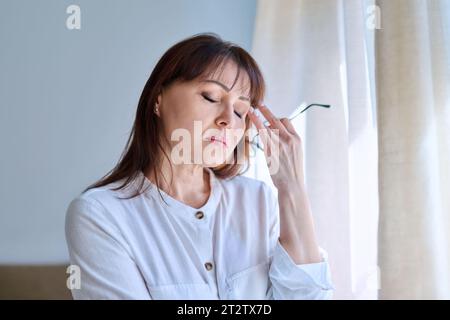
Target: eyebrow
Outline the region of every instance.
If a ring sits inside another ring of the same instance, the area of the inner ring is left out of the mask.
[[[222,83],[218,81],[214,80],[204,80],[201,82],[210,82],[218,85],[222,87],[225,91],[229,92],[231,89],[226,86]],[[250,101],[250,99],[249,98],[244,96],[240,96],[239,99],[242,100],[246,101]]]

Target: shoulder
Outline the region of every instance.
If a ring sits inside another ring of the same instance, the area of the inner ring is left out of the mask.
[[[88,190],[80,194],[71,200],[67,208],[66,215],[66,224],[74,224],[80,222],[81,220],[86,221],[97,222],[101,221],[106,222],[113,220],[109,215],[110,214],[108,209],[117,205],[118,201],[120,201],[119,196],[123,196],[121,192],[112,190],[114,188],[120,185],[116,182],[102,187],[94,188]]]
[[[78,253],[82,250],[88,250],[85,246],[108,248],[120,244],[125,250],[129,250],[126,243],[124,235],[120,226],[120,220],[118,220],[114,209],[118,207],[118,200],[114,200],[115,196],[115,191],[108,189],[109,185],[104,187],[90,189],[74,198],[68,205],[65,216],[65,231],[66,241],[70,251]]]
[[[108,188],[107,189],[108,185],[103,187],[90,189],[82,193],[77,196],[71,201],[69,205],[69,209],[82,207],[94,209],[101,210],[103,202],[108,201],[112,201],[113,197],[113,191]]]

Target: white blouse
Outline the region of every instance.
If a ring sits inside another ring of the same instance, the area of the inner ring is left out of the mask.
[[[318,263],[296,265],[279,242],[279,211],[277,198],[268,185],[261,181],[242,176],[238,176],[231,179],[218,179],[210,169],[211,194],[207,202],[200,209],[193,208],[173,198],[161,190],[166,205],[161,199],[155,185],[141,173],[125,190],[113,191],[109,189],[119,183],[92,189],[72,200],[68,208],[66,216],[66,236],[71,264],[79,266],[81,289],[72,288],[72,294],[75,299],[330,299],[333,291],[326,251],[320,248],[323,261]],[[122,200],[116,197],[124,197],[137,188],[143,178],[147,191],[134,199]]]

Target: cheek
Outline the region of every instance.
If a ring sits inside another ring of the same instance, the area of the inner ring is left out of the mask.
[[[237,146],[238,144],[243,138],[245,134],[245,126],[241,126],[241,127],[230,130],[229,134],[228,132],[229,138],[228,142],[229,141],[232,141],[232,146],[233,148]]]
[[[170,132],[176,129],[185,129],[189,131],[193,132],[194,128],[194,121],[203,120],[199,117],[199,113],[194,110],[196,109],[192,107],[189,102],[174,101],[170,106],[170,108],[165,115],[165,120],[167,130]]]
[[[170,140],[172,136],[178,137],[181,136],[186,137],[187,141],[191,141],[193,147],[195,143],[201,143],[207,129],[213,127],[211,123],[212,120],[205,116],[205,114],[198,115],[191,112],[182,112],[173,115],[167,119],[167,125],[165,129],[165,132],[169,140]]]

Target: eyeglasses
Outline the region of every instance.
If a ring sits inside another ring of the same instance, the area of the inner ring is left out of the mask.
[[[311,107],[316,106],[325,108],[329,108],[332,106],[330,105],[313,103],[308,105],[304,102],[305,103],[300,104],[300,106],[296,107],[292,114],[287,119],[292,120],[299,116],[302,113]],[[253,146],[261,150],[262,151],[264,151],[264,149],[260,142],[258,137],[260,133],[257,133],[250,141],[249,143]],[[267,121],[263,121],[264,126],[265,126],[269,125],[269,121],[265,120]]]

